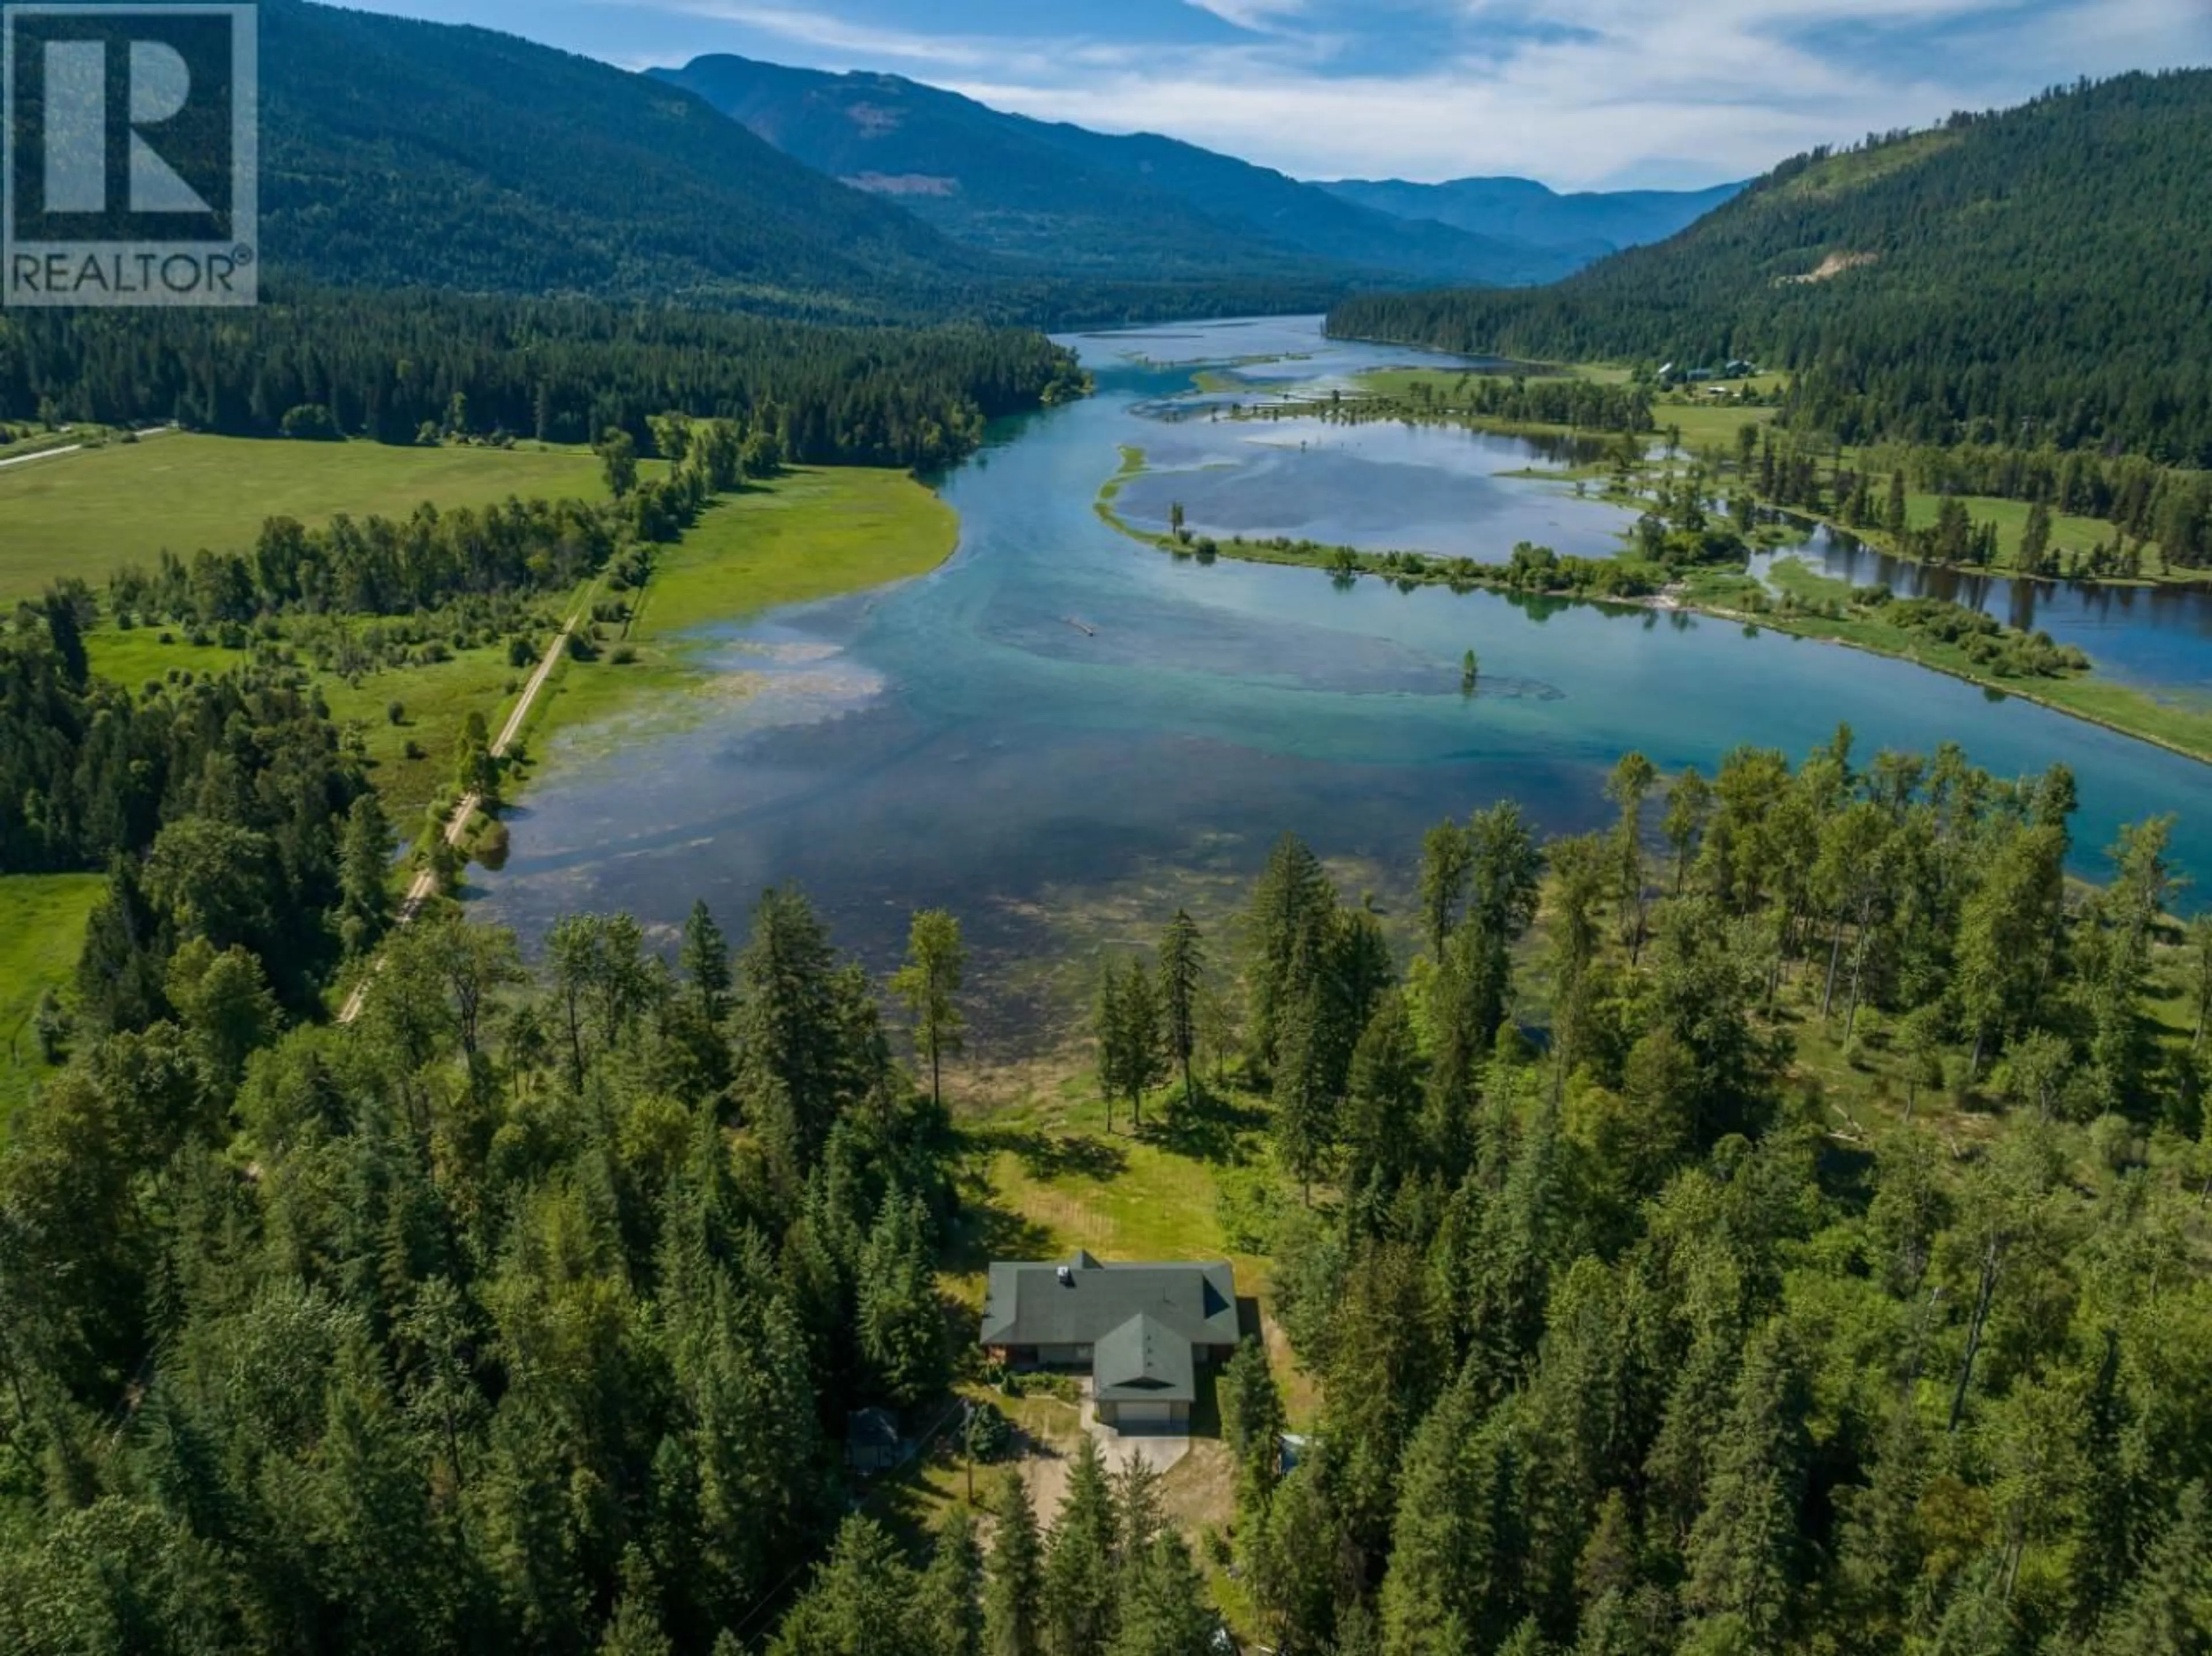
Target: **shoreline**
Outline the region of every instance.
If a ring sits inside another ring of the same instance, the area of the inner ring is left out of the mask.
[[[1575,590],[1539,591],[1510,587],[1495,579],[1457,579],[1429,570],[1413,575],[1363,566],[1346,572],[1354,579],[1367,575],[1395,582],[1470,589],[1659,613],[1691,613],[1726,623],[1771,630],[1786,636],[1835,646],[1928,670],[1998,696],[2012,697],[2203,764],[2212,765],[2212,747],[2197,748],[2152,731],[2126,726],[2105,715],[2067,703],[2013,682],[1980,675],[1866,640],[1842,637],[1787,617],[1754,614],[1689,597],[1673,586],[1656,594],[1596,595]],[[1145,472],[1143,451],[1124,446],[1122,467],[1101,487],[1093,508],[1103,521],[1125,537],[1173,557],[1200,557],[1193,545],[1139,529],[1121,516],[1113,505],[1127,480]],[[1310,557],[1267,556],[1271,550],[1260,543],[1208,539],[1215,555],[1248,563],[1331,571],[1328,565]],[[2121,695],[2149,699],[2144,691],[2106,679],[2096,681]],[[1350,547],[1322,549],[1323,552],[1348,551],[1361,561],[1385,556]]]
[[[1874,551],[1917,569],[1942,570],[1955,575],[2094,589],[2114,588],[2124,590],[2212,589],[2212,570],[2119,575],[2029,573],[2011,565],[1971,565],[1915,557],[1875,530],[1854,528],[1830,514],[1753,496],[1761,509],[1784,513],[1855,538]],[[1393,417],[1510,436],[1545,436],[1609,441],[1626,435],[1647,445],[1666,435],[1665,422],[1648,432],[1632,433],[1499,419],[1474,413],[1441,413],[1409,411]],[[1528,366],[1601,383],[1607,375],[1626,371],[1618,364],[1595,362],[1538,362]],[[1400,340],[1324,332],[1324,338],[1438,355],[1437,347]],[[1653,402],[1655,420],[1668,411],[1726,409],[1726,404]],[[1450,367],[1406,364],[1407,368],[1443,375],[1455,373]],[[1977,496],[1968,502],[1996,501],[2025,508],[2027,502],[2000,496]],[[1371,388],[1361,393],[1361,400],[1388,401]],[[1294,405],[1286,393],[1275,405],[1287,411]],[[2088,519],[2104,530],[2116,527],[2102,520]],[[1771,411],[1760,404],[1756,411]]]
[[[697,703],[699,689],[721,679],[699,661],[717,644],[711,630],[735,626],[790,605],[820,602],[915,579],[942,567],[961,545],[961,521],[937,488],[904,472],[866,467],[793,467],[767,487],[754,486],[722,498],[680,540],[659,549],[647,584],[634,593],[627,618],[599,642],[597,660],[568,662],[522,734],[526,748],[547,735],[635,715],[669,692]],[[713,709],[702,701],[692,712],[702,717]]]
[[[405,846],[392,868],[407,883],[394,929],[413,920],[435,893],[435,877],[426,855],[441,837],[462,859],[453,898],[465,902],[468,868],[483,865],[483,844],[506,820],[504,811],[522,802],[544,758],[535,748],[541,738],[620,721],[624,728],[666,692],[684,699],[660,710],[673,724],[706,716],[714,709],[696,691],[720,679],[697,660],[712,644],[704,630],[738,624],[792,604],[817,602],[918,578],[943,565],[959,549],[960,520],[937,489],[905,472],[865,467],[794,467],[776,479],[720,497],[681,539],[664,545],[618,634],[599,642],[590,661],[569,653],[570,637],[592,627],[592,603],[603,595],[605,574],[589,578],[569,600],[570,618],[518,695],[499,703],[495,756],[507,758],[496,811],[488,812],[474,795],[460,798]],[[783,564],[784,539],[812,553],[822,551],[817,520],[832,512],[842,521],[860,518],[861,554],[837,568],[834,557],[776,570],[782,578],[765,596],[755,586],[732,593],[732,582],[766,564]],[[383,959],[380,949],[369,965],[333,983],[330,992],[341,1025],[356,1020]],[[889,496],[917,531],[895,548],[877,543],[874,533]],[[729,536],[732,524],[752,530],[757,517],[780,510],[794,515],[774,533]],[[666,599],[678,613],[664,630],[647,624],[656,598]],[[718,513],[732,513],[702,534]]]

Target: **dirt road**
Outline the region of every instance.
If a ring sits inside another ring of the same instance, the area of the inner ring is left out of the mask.
[[[559,661],[568,642],[589,607],[588,600],[568,619],[538,666],[490,751],[495,758],[504,758],[520,731],[536,700]],[[426,870],[416,876],[396,917],[395,927],[404,927],[416,919],[435,890],[435,874]],[[480,795],[471,793],[459,801],[442,831],[447,845],[458,846],[481,801]],[[374,969],[350,995],[338,1017],[340,1025],[350,1025],[358,1019],[383,961],[380,959]]]

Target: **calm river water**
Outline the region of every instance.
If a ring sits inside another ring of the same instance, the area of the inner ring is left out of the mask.
[[[1201,532],[1297,535],[1499,559],[1522,538],[1593,556],[1613,551],[1625,517],[1555,483],[1498,475],[1538,463],[1528,444],[1442,429],[1218,422],[1191,389],[1192,367],[1278,352],[1304,358],[1242,371],[1306,383],[1413,357],[1407,351],[1326,343],[1313,320],[1164,327],[1076,340],[1099,382],[1095,399],[1001,423],[986,450],[943,480],[963,524],[959,552],[930,577],[726,629],[718,663],[765,684],[698,728],[556,740],[517,816],[512,860],[480,880],[492,913],[532,935],[563,910],[624,908],[666,928],[704,896],[734,928],[763,886],[796,880],[872,965],[895,959],[911,910],[948,905],[1001,961],[1048,946],[1075,911],[1104,917],[1088,935],[1149,936],[1195,880],[1224,895],[1289,828],[1392,893],[1433,821],[1511,795],[1550,830],[1577,831],[1603,818],[1602,773],[1631,746],[1671,770],[1750,742],[1802,755],[1848,720],[1864,754],[1955,740],[1992,771],[2027,774],[2063,759],[2078,773],[2085,872],[2122,820],[2178,811],[2181,861],[2212,885],[2212,769],[1902,663],[1708,620],[1360,582],[1346,591],[1316,570],[1176,561],[1129,542],[1097,520],[1092,501],[1131,445],[1163,472],[1132,481],[1121,501],[1132,519],[1159,521],[1176,499]],[[2035,620],[2143,682],[2201,692],[2212,662],[2203,594],[2094,598],[2057,592],[2041,597]],[[1825,541],[1815,551],[1863,581],[1903,575]],[[1458,661],[1471,647],[1482,660],[1481,692],[1462,698]],[[1981,596],[2004,611],[2016,600],[2000,581]]]

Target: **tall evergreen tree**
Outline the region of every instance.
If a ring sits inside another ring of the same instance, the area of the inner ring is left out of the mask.
[[[1163,935],[1158,958],[1160,1003],[1168,1049],[1182,1073],[1187,1106],[1196,1109],[1197,1097],[1192,1067],[1198,1038],[1198,1012],[1206,962],[1199,928],[1186,910],[1179,909]]]
[[[1110,1482],[1096,1439],[1086,1434],[1079,1443],[1045,1554],[1041,1604],[1047,1648],[1054,1656],[1102,1656],[1114,1636],[1116,1602],[1115,1571],[1115,1516]]]
[[[942,1107],[942,1062],[945,1056],[962,1050],[966,1020],[958,1002],[964,978],[966,953],[957,918],[945,910],[927,910],[914,916],[906,961],[892,979],[891,989],[908,1013],[918,1050],[928,1066],[933,1104]]]
[[[1043,1583],[1043,1543],[1028,1491],[1018,1473],[1009,1470],[1001,1487],[995,1508],[996,1521],[988,1567],[985,1592],[983,1647],[988,1656],[1042,1656],[1048,1649],[1044,1630]]]
[[[685,922],[678,965],[690,986],[696,1014],[708,1027],[718,1027],[728,1014],[732,981],[728,942],[704,900],[696,902]]]
[[[1769,1330],[1755,1339],[1748,1353],[1717,1452],[1703,1509],[1690,1536],[1685,1604],[1703,1617],[1735,1617],[1759,1647],[1773,1647],[1788,1628],[1798,1574],[1807,1407],[1802,1379],[1779,1333]]]

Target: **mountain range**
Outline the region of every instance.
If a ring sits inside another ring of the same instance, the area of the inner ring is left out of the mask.
[[[2001,113],[1954,115],[1942,127],[1794,157],[1667,242],[1619,253],[1553,286],[1529,292],[1465,290],[1350,298],[1330,318],[1338,334],[1543,359],[1718,362],[1736,356],[1792,370],[1792,420],[1854,442],[1875,436],[2107,447],[2186,465],[2212,467],[2212,241],[2200,229],[2212,220],[2212,70],[2179,70],[2080,83]]]
[[[1362,288],[1547,282],[1601,252],[1601,234],[1547,230],[1524,210],[1496,234],[1471,210],[1404,216],[1239,160],[1155,135],[1111,136],[998,112],[963,96],[884,75],[825,75],[720,56],[644,75],[489,30],[346,10],[304,0],[264,0],[261,7],[261,234],[273,277],[325,285],[678,300],[814,320],[890,322],[951,316],[1064,324],[1243,311],[1316,309]]]
[[[1725,194],[1561,197],[1526,180],[1498,180],[1499,223],[1490,223],[1459,186],[1322,186],[1153,133],[1113,135],[1000,112],[964,96],[890,75],[802,70],[722,54],[653,74],[687,88],[812,168],[898,203],[958,240],[989,251],[1116,277],[1241,270],[1311,273],[1319,265],[1353,281],[1449,280],[1506,285],[1552,281],[1628,241],[1670,233]],[[1548,219],[1530,194],[1559,204]]]
[[[294,0],[264,0],[260,8],[262,234],[274,269],[299,279],[355,286],[454,288],[475,291],[696,298],[782,314],[869,318],[922,307],[975,307],[1009,274],[999,260],[950,240],[888,201],[847,188],[801,164],[682,91],[626,70],[488,30],[375,15]]]
[[[1745,187],[1741,180],[1695,191],[1588,192],[1562,194],[1535,180],[1513,177],[1469,177],[1434,185],[1397,180],[1334,181],[1319,186],[1342,198],[1406,220],[1427,220],[1565,254],[1581,265],[1628,247],[1664,240],[1728,201]]]

